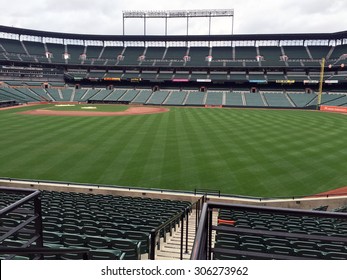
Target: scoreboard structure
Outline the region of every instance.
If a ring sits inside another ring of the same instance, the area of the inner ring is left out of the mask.
[[[186,35],[189,36],[189,18],[209,18],[208,35],[211,35],[212,18],[221,17],[232,18],[231,27],[231,33],[225,35],[232,35],[234,32],[234,9],[215,9],[211,10],[182,10],[160,11],[123,11],[123,35],[126,35],[125,27],[126,23],[125,19],[129,18],[136,19],[143,19],[143,24],[144,30],[143,35],[147,35],[147,19],[165,19],[165,36],[169,35],[168,34],[168,19],[181,18],[186,20]]]

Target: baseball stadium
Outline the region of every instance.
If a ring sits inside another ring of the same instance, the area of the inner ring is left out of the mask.
[[[347,145],[347,31],[331,33],[197,35],[102,35],[64,33],[0,26],[0,219],[0,259],[107,260],[181,259],[190,260],[279,260],[347,259]],[[233,17],[233,10],[195,10],[191,11],[149,11],[123,12],[123,18],[208,17]]]

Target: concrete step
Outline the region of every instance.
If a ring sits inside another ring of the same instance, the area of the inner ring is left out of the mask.
[[[181,231],[182,230],[181,226],[176,228],[176,231],[173,232],[172,236],[167,235],[166,243],[161,242],[161,249],[156,251],[156,260],[180,260]],[[183,247],[183,260],[189,260],[192,249],[194,243],[196,231],[196,214],[194,209],[188,219],[188,249],[186,253],[186,222],[184,222],[183,233],[184,238]],[[216,225],[217,223],[217,214],[213,214],[213,224]]]

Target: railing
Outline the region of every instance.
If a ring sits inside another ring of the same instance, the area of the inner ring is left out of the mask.
[[[138,191],[140,190],[152,192],[169,193],[181,193],[185,194],[196,195],[195,196],[204,194],[207,195],[212,195],[220,197],[242,199],[246,199],[254,201],[265,202],[269,200],[293,200],[293,201],[304,198],[329,198],[343,196],[347,196],[347,192],[332,193],[312,194],[302,195],[284,196],[262,197],[249,196],[233,194],[227,194],[223,193],[219,190],[197,189],[191,191],[189,190],[175,190],[155,188],[147,188],[131,186],[125,186],[102,184],[89,184],[74,182],[57,181],[45,180],[36,180],[16,178],[4,177],[0,177],[0,180],[11,182],[22,182],[30,184],[34,187],[34,184],[42,185],[49,184],[65,185],[67,186],[76,187],[80,186],[81,187],[104,188],[117,188],[129,191]]]
[[[43,259],[45,254],[56,254],[79,253],[83,253],[83,259],[89,259],[89,249],[59,249],[43,248],[43,231],[42,220],[40,191],[28,189],[12,188],[0,187],[0,193],[23,194],[26,196],[0,210],[0,219],[8,214],[16,211],[20,213],[20,207],[29,204],[32,200],[34,204],[33,213],[27,217],[16,226],[12,228],[3,228],[7,230],[0,238],[0,244],[5,240],[13,236],[20,231],[24,231],[33,234],[30,239],[25,242],[24,243],[21,248],[11,248],[0,245],[0,255],[1,254],[10,255],[6,258],[13,259],[16,255],[27,256],[31,256],[35,259]],[[27,226],[34,222],[34,230],[25,229]]]
[[[237,234],[247,234],[276,237],[289,238],[294,238],[306,240],[311,240],[331,242],[342,242],[347,243],[347,236],[328,236],[312,234],[306,234],[254,229],[250,228],[241,228],[230,226],[219,226],[213,225],[212,220],[213,211],[218,209],[236,210],[240,210],[259,213],[266,213],[287,215],[311,217],[324,218],[343,219],[347,221],[347,213],[324,212],[320,211],[301,210],[280,208],[253,206],[248,206],[232,204],[206,202],[203,207],[200,222],[195,239],[191,256],[191,260],[211,260],[213,253],[229,253],[238,256],[245,256],[253,258],[294,259],[308,259],[310,258],[276,254],[272,254],[260,252],[255,252],[240,250],[234,250],[222,248],[213,248],[212,243],[212,231],[227,232]]]
[[[189,216],[189,212],[190,214],[195,206],[197,220],[196,229],[198,225],[198,217],[200,217],[201,207],[205,201],[207,197],[203,196],[200,198],[190,206],[186,208],[183,212],[179,213],[166,222],[162,225],[155,229],[150,232],[149,241],[149,256],[148,254],[150,260],[155,260],[155,254],[156,248],[160,250],[160,241],[162,231],[163,233],[163,238],[166,243],[166,231],[169,226],[170,232],[170,236],[172,236],[172,225],[177,223],[179,220],[181,229],[180,244],[180,260],[184,259],[183,258],[184,242],[185,240],[185,253],[188,253],[188,244]],[[186,222],[185,232],[184,231],[184,219]]]
[[[14,183],[12,182],[18,183],[16,182],[31,184],[31,187],[35,187],[34,183],[40,185],[51,184],[63,185],[73,187],[90,187],[99,189],[102,188],[115,188],[130,191],[139,191],[139,190],[152,192],[167,193],[194,194],[194,191],[184,190],[175,190],[155,188],[147,188],[131,186],[107,185],[109,184],[90,184],[74,182],[59,181],[45,180],[23,179],[19,178],[1,177],[0,176],[0,180],[9,181],[7,182]],[[195,195],[199,195],[198,193]]]
[[[34,210],[33,214],[28,217],[13,228],[9,228],[7,232],[3,234],[0,238],[0,244],[5,240],[18,232],[23,229],[31,223],[34,222],[35,224],[34,235],[22,246],[25,247],[34,246],[38,248],[43,246],[43,234],[42,221],[41,210],[40,191],[36,190],[11,188],[0,187],[0,192],[9,193],[23,194],[26,196],[0,210],[0,218],[2,218],[6,215],[18,209],[22,206],[31,202],[32,200],[34,203]],[[1,248],[0,253],[4,252]]]
[[[207,196],[208,195],[214,195],[219,197],[221,196],[221,192],[220,190],[204,189],[195,189],[194,191],[194,195],[201,194],[203,194]]]

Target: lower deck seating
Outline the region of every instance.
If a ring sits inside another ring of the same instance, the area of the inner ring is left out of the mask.
[[[187,95],[187,92],[183,91],[173,91],[169,96],[165,103],[165,105],[178,105],[178,106],[182,105]]]
[[[318,259],[347,259],[347,220],[340,219],[324,218],[301,216],[240,211],[220,210],[218,218],[219,222],[216,232],[214,248],[221,248],[234,250],[228,253],[226,252],[221,253],[217,251],[214,255],[214,259],[273,259],[277,256],[288,256],[293,259],[297,258]],[[230,232],[222,231],[225,226],[234,228],[235,230]],[[342,237],[342,240],[329,241],[329,236],[330,239]],[[225,221],[234,221],[227,226]],[[292,233],[291,237],[286,233]]]
[[[74,102],[115,103],[155,105],[184,106],[205,106],[254,107],[287,108],[311,108],[316,107],[318,100],[316,93],[306,93],[303,91],[289,91],[265,89],[258,92],[250,92],[250,89],[246,87],[226,91],[221,89],[209,89],[207,93],[195,90],[162,90],[154,91],[151,89],[139,89],[121,88],[112,90],[101,88],[93,89],[89,88],[81,89],[76,89],[65,87],[53,87],[46,89],[36,86],[30,87],[24,87],[22,83],[15,87],[0,87],[0,100],[13,100],[18,103],[39,102]],[[321,105],[340,106],[347,107],[347,96],[345,92],[341,91],[322,94]]]
[[[43,234],[44,246],[56,248],[90,248],[92,258],[101,259],[141,259],[141,255],[148,253],[150,231],[157,228],[179,213],[185,210],[190,204],[189,202],[145,198],[127,197],[107,195],[96,195],[77,193],[55,192],[42,191],[42,213],[44,236]],[[31,239],[34,233],[34,225],[30,225],[11,238],[5,240],[2,245],[13,247],[21,247],[27,240]],[[21,209],[22,212],[12,213],[1,219],[0,229],[3,232],[18,225],[20,221],[27,217],[29,209]],[[20,198],[4,194],[0,198],[0,203],[2,207],[9,205]],[[76,259],[82,257],[77,254],[67,254],[61,257],[55,256],[49,256],[48,258]],[[178,224],[176,220],[162,230],[167,232]]]
[[[264,107],[266,106],[263,101],[260,94],[256,93],[246,93],[244,94],[247,106],[256,107]]]
[[[287,108],[293,107],[292,105],[287,98],[285,94],[281,93],[264,93],[263,95],[267,102],[269,107],[289,107]]]
[[[306,107],[312,103],[316,98],[317,96],[316,94],[298,93],[288,93],[289,98],[291,99],[296,106],[296,107],[301,108]]]
[[[185,105],[195,106],[204,105],[204,100],[206,93],[204,92],[190,92],[186,101]]]

